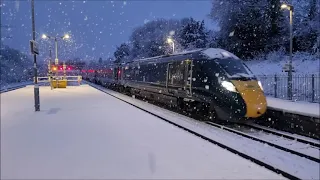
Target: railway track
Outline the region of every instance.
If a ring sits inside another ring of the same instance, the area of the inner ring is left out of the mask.
[[[320,148],[320,139],[317,139],[306,137],[300,135],[296,135],[285,132],[278,131],[273,129],[269,128],[254,124],[246,124],[242,123],[238,125],[249,127],[247,128],[252,128],[263,132],[272,134],[289,139],[293,140],[306,144],[308,144],[315,147]]]
[[[311,142],[306,143],[302,143],[294,140],[293,141],[294,137],[287,135],[286,138],[288,140],[283,140],[282,136],[278,135],[281,133],[277,133],[270,131],[268,132],[272,134],[273,138],[268,139],[260,136],[255,132],[257,132],[256,130],[260,131],[259,127],[254,130],[255,126],[248,127],[244,125],[235,125],[237,126],[231,125],[227,126],[218,124],[211,122],[205,122],[208,124],[215,127],[221,128],[225,130],[242,136],[268,145],[276,148],[296,155],[304,158],[308,159],[317,163],[320,163],[319,150],[319,144],[311,143],[313,144],[318,146],[318,147],[310,145]],[[281,142],[271,142],[277,140],[283,141]],[[299,145],[301,149],[297,148],[294,148],[294,146],[299,147]],[[299,140],[304,142],[307,140],[303,140],[301,139]],[[306,147],[311,148],[307,150],[306,151]],[[294,141],[296,142],[291,142]]]
[[[154,116],[162,120],[190,133],[211,143],[216,145],[238,155],[255,163],[264,167],[276,173],[281,174],[285,177],[289,179],[302,179],[293,173],[289,173],[275,166],[269,164],[258,158],[256,158],[246,153],[240,152],[237,148],[231,147],[213,139],[196,131],[191,128],[188,128],[175,122],[171,121],[171,120],[149,110],[141,107],[123,98],[120,98],[112,93],[108,92],[110,90],[107,90],[98,85],[93,84],[89,83],[88,84],[100,91],[120,100],[145,112]],[[207,122],[207,125],[214,126],[227,131],[234,133],[243,137],[259,143],[266,144],[279,150],[283,151],[285,153],[289,153],[285,156],[294,156],[299,159],[299,157],[315,163],[320,163],[319,158],[291,149],[290,148],[273,143],[266,140],[260,139],[252,134],[247,134],[243,132],[225,126]],[[307,140],[300,139],[299,141],[305,142]],[[319,151],[318,146],[314,149]],[[285,137],[289,140],[291,138]],[[307,141],[311,144],[312,142]],[[279,135],[276,136],[279,138]]]

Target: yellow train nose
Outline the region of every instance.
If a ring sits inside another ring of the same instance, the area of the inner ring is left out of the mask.
[[[238,91],[241,95],[246,104],[246,117],[251,118],[256,118],[261,116],[266,112],[267,108],[267,103],[266,98],[264,94],[257,81],[232,81]]]
[[[247,108],[246,108],[247,110],[246,117],[251,118],[255,118],[259,117],[265,113],[267,109],[267,104],[266,99],[263,92],[260,90],[247,90],[240,92],[246,104]]]

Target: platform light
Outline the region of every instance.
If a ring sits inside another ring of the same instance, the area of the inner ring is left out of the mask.
[[[69,39],[71,37],[67,34],[66,33],[63,37],[63,39]]]
[[[47,39],[49,37],[45,34],[42,34],[42,39]]]
[[[287,88],[288,86],[287,92],[289,100],[292,100],[292,91],[293,87],[292,78],[293,68],[292,63],[293,55],[293,15],[294,7],[292,5],[288,4],[282,4],[281,7],[281,9],[285,9],[289,10],[289,22],[290,28],[289,30],[290,34],[289,32],[290,39],[289,37],[290,43],[290,51],[289,62],[288,79],[288,83]]]
[[[288,8],[287,4],[282,4],[281,7],[281,9],[285,9]]]
[[[174,40],[170,37],[167,38],[167,43],[170,44],[171,44],[172,48],[172,53],[176,52],[175,51],[175,45]]]

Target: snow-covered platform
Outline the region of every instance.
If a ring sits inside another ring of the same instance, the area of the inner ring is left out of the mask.
[[[138,109],[86,85],[70,87],[66,89],[58,89],[52,90],[48,87],[40,87],[41,112],[34,112],[33,101],[33,90],[32,86],[1,94],[1,178],[6,179],[120,179],[162,179],[166,178],[171,179],[177,178],[183,179],[283,179],[283,177],[236,155],[199,138]]]
[[[295,102],[287,100],[277,98],[267,97],[267,101],[268,107],[269,108],[286,112],[296,114],[313,117],[318,118],[320,118],[320,105],[319,103],[301,102]]]

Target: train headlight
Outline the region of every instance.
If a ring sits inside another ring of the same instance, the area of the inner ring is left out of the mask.
[[[258,84],[262,90],[263,91],[264,91],[261,81],[258,81]]]
[[[235,86],[230,82],[226,81],[222,81],[221,84],[224,88],[228,90],[228,91],[237,92]]]

